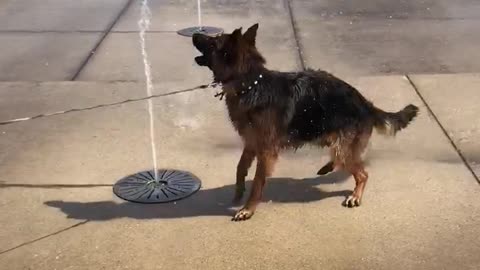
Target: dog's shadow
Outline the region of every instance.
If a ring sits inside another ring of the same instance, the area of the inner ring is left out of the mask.
[[[231,202],[234,193],[235,185],[229,185],[211,189],[202,189],[188,198],[173,203],[161,204],[139,204],[126,202],[122,203],[118,203],[111,201],[85,202],[53,201],[48,201],[44,203],[51,207],[57,208],[67,215],[67,218],[98,221],[103,221],[126,217],[130,218],[139,219],[178,218],[204,216],[231,216],[234,212],[234,206]],[[344,182],[349,176],[347,173],[339,172],[320,177],[303,179],[281,178],[272,178],[268,180],[263,197],[263,201],[268,201],[284,203],[302,203],[316,201],[331,197],[345,197],[351,194],[350,190],[331,191],[324,191],[317,185]],[[252,181],[247,181],[247,191],[244,197],[248,197],[248,192]]]

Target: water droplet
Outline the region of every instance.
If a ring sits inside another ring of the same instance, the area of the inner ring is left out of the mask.
[[[349,24],[352,25],[353,23],[351,20]]]
[[[248,89],[251,89],[253,87],[249,86]]]
[[[254,81],[255,86],[258,82],[259,81]]]
[[[260,73],[259,78],[263,78],[263,75],[261,74]]]
[[[392,19],[393,18],[390,14],[389,18]]]

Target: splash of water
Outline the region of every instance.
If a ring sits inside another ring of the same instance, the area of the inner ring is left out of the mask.
[[[198,22],[198,26],[201,30],[202,28],[201,12],[201,0],[197,0],[197,10]]]
[[[141,51],[143,59],[146,84],[146,89],[148,97],[153,95],[153,87],[151,71],[151,67],[146,49],[146,41],[145,39],[146,31],[148,31],[150,26],[151,12],[148,5],[148,0],[143,0],[141,4],[141,17],[138,22],[140,39]],[[149,116],[150,134],[154,172],[155,181],[158,181],[158,176],[157,157],[155,141],[155,130],[154,121],[153,106],[153,102],[151,98],[147,99]]]

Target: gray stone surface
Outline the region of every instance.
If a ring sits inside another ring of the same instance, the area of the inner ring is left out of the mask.
[[[464,74],[462,75],[416,75],[411,77],[418,89],[447,131],[449,135],[464,155],[478,177],[480,177],[480,141],[477,139],[480,138],[480,92],[479,88],[480,82],[480,74]]]
[[[69,80],[75,73],[100,37],[100,33],[0,33],[0,49],[2,52],[0,55],[0,81],[38,81]]]
[[[285,36],[286,33],[291,34],[292,30],[290,24],[288,12],[284,1],[266,1],[244,0],[240,1],[232,0],[216,0],[212,1],[201,1],[201,10],[202,14],[201,19],[203,25],[215,26],[223,28],[227,31],[231,31],[239,27],[246,28],[254,23],[258,23],[264,28],[276,35]],[[199,24],[197,12],[197,1],[183,0],[171,0],[167,1],[149,1],[149,6],[152,12],[151,31],[177,31],[183,28],[195,26]],[[140,17],[140,3],[132,6],[124,16],[120,19],[114,30],[117,31],[138,31],[138,21]]]
[[[155,82],[174,82],[183,87],[190,87],[211,82],[211,73],[207,68],[199,67],[194,61],[194,57],[200,54],[193,46],[190,38],[180,36],[175,33],[147,33],[146,44],[152,71],[152,75]],[[143,62],[140,49],[139,37],[138,33],[111,33],[103,43],[101,49],[92,59],[80,75],[78,80],[136,80],[141,81],[145,79]],[[297,55],[293,40],[286,31],[280,35],[272,35],[267,28],[261,26],[258,35],[258,48],[265,56],[269,67],[281,70],[298,70]]]
[[[192,197],[172,204],[148,205],[127,203],[113,196],[111,185],[124,176],[152,167],[146,102],[121,102],[145,96],[144,75],[138,37],[139,1],[135,1],[104,41],[78,78],[90,82],[47,82],[54,80],[69,80],[105,29],[126,1],[8,0],[0,2],[0,79],[14,82],[0,82],[0,121],[117,102],[123,104],[56,115],[0,126],[0,269],[331,269],[478,269],[480,245],[476,240],[480,234],[480,188],[407,80],[400,76],[351,77],[360,74],[478,71],[477,33],[480,4],[476,0],[376,1],[291,1],[308,65],[333,71],[357,87],[380,107],[394,112],[410,102],[420,106],[420,117],[395,138],[385,138],[375,134],[368,149],[367,169],[370,175],[362,207],[355,209],[342,208],[341,203],[354,187],[353,178],[341,173],[316,178],[315,173],[328,159],[326,151],[308,147],[295,152],[284,152],[267,187],[263,202],[252,220],[238,224],[229,221],[236,208],[231,205],[236,164],[241,152],[240,140],[229,123],[224,104],[213,97],[215,89],[200,90],[153,99],[159,167],[189,170],[202,180],[202,189]],[[152,11],[152,33],[147,33],[147,46],[154,78],[154,94],[166,93],[210,82],[209,70],[195,66],[192,58],[197,55],[189,39],[176,35],[176,29],[197,25],[196,1],[171,1],[149,0]],[[284,70],[299,69],[297,53],[285,1],[202,0],[204,24],[222,27],[228,31],[260,22],[258,46],[267,59],[269,67]],[[480,80],[476,74],[441,76],[411,76],[421,93],[478,175],[478,87]]]
[[[63,216],[57,214],[55,209],[48,207],[44,204],[46,198],[53,200],[65,200],[66,197],[76,201],[97,198],[111,193],[111,187],[94,186],[88,187],[77,187],[73,184],[69,187],[60,188],[57,186],[42,186],[17,187],[5,186],[3,181],[0,181],[0,207],[2,211],[0,218],[2,222],[2,230],[0,230],[0,253],[10,249],[62,230],[81,222],[83,220],[68,219]],[[30,267],[31,262],[23,263],[19,260],[15,266],[11,265],[7,268],[4,264],[1,269],[20,269]],[[26,257],[36,258],[39,254],[25,254]],[[41,254],[54,252],[55,248],[51,250],[44,250]],[[111,199],[115,199],[113,194]]]
[[[382,0],[367,0],[360,2],[327,0],[321,1],[301,0],[291,1],[295,5],[307,7],[313,13],[317,16],[330,18],[335,17],[348,17],[352,16],[360,18],[363,17],[368,17],[380,19],[386,19],[390,17],[398,19],[422,19],[441,20],[464,19],[480,19],[480,3],[475,0],[461,0],[452,2],[448,0],[424,0],[420,1],[412,0],[388,1]]]
[[[33,184],[99,184],[111,183],[127,174],[149,168],[151,164],[150,145],[148,127],[147,109],[144,103],[128,104],[128,111],[124,106],[115,106],[101,110],[94,110],[49,117],[1,127],[1,148],[0,159],[2,163],[1,172],[3,181]],[[112,172],[116,177],[106,177]],[[126,118],[132,119],[126,126]]]
[[[475,35],[479,19],[479,4],[475,0],[454,1],[380,1],[368,0],[361,3],[344,1],[292,1],[293,11],[304,50],[303,54],[309,66],[328,70],[340,75],[351,75],[479,72],[480,67],[475,57],[480,37]],[[69,65],[77,64],[84,60],[100,35],[74,31],[104,31],[127,1],[61,1],[57,0],[41,1],[18,1],[8,0],[0,3],[0,39],[3,53],[0,59],[0,80],[67,80],[74,74]],[[202,24],[222,27],[228,32],[240,26],[246,28],[256,22],[260,22],[259,45],[272,63],[271,67],[281,67],[295,56],[295,42],[285,1],[202,1]],[[80,80],[136,80],[142,77],[142,72],[135,63],[140,61],[137,38],[132,34],[111,33],[99,49],[100,60],[92,59]],[[196,1],[148,1],[152,12],[151,31],[169,32],[173,35],[178,29],[198,25]],[[149,33],[149,48],[164,47],[170,51],[148,52],[164,66],[165,58],[170,62],[193,63],[190,51],[177,50],[175,45],[176,39],[168,40]],[[135,1],[114,27],[114,31],[138,31],[140,1]],[[66,31],[70,34],[54,35],[47,31]],[[173,61],[168,55],[177,55],[176,51],[184,53]],[[62,62],[54,67],[44,67],[45,63]],[[167,55],[162,58],[154,54]],[[57,56],[51,51],[60,52]]]
[[[127,0],[104,0],[100,1],[94,0],[84,0],[80,1],[64,0],[3,0],[0,4],[0,31],[104,31],[126,4]]]
[[[480,43],[480,35],[476,34],[480,18],[480,6],[477,1],[454,2],[450,1],[396,1],[362,1],[362,5],[351,1],[292,1],[293,10],[299,30],[299,36],[304,49],[304,55],[308,66],[326,69],[338,74],[348,75],[395,74],[428,73],[455,73],[480,71],[480,64],[473,55],[477,55],[475,44]]]
[[[314,174],[327,158],[323,151],[312,148],[283,154],[267,187],[264,200],[253,220],[239,224],[230,222],[229,217],[233,211],[229,203],[233,190],[234,169],[241,150],[238,138],[229,124],[223,103],[213,98],[210,91],[198,91],[155,99],[155,115],[160,167],[179,168],[193,172],[203,181],[203,188],[191,198],[172,204],[147,206],[122,202],[114,197],[108,187],[74,188],[78,184],[112,184],[121,176],[151,167],[145,102],[124,105],[45,118],[0,127],[0,148],[2,152],[0,171],[3,181],[0,191],[0,223],[8,224],[8,233],[1,234],[2,251],[84,221],[87,223],[0,255],[0,263],[12,268],[59,269],[105,268],[112,269],[157,269],[159,265],[172,269],[223,269],[230,268],[289,269],[316,269],[320,266],[329,269],[391,269],[393,264],[403,269],[436,268],[476,269],[480,247],[474,239],[480,232],[478,221],[480,214],[478,185],[428,114],[408,82],[400,77],[372,77],[348,80],[381,108],[396,110],[411,102],[420,106],[422,112],[417,120],[393,140],[375,135],[368,153],[370,178],[362,207],[355,209],[345,209],[340,204],[354,185],[352,179],[338,174],[314,179]],[[100,92],[109,97],[108,85],[99,84]],[[51,184],[66,184],[74,187],[51,189]],[[69,102],[77,102],[73,92]],[[157,90],[169,85],[158,85]]]
[[[79,109],[91,107],[103,104],[108,104],[120,102],[130,99],[141,98],[146,96],[145,85],[141,83],[127,82],[70,82],[0,82],[0,89],[0,122],[21,118],[34,116],[47,113],[52,113],[65,111],[73,109]]]
[[[155,82],[164,81],[174,81],[180,84],[186,81],[196,84],[208,83],[212,78],[209,71],[196,65],[193,58],[199,54],[193,46],[190,39],[176,34],[177,30],[184,28],[198,25],[195,1],[150,1],[149,5],[152,15],[150,30],[154,33],[147,33],[147,48]],[[250,26],[258,22],[260,26],[258,33],[257,46],[265,56],[269,67],[284,70],[299,69],[295,42],[287,11],[282,1],[278,1],[266,3],[255,1],[236,2],[232,1],[207,1],[202,4],[202,18],[204,24],[224,28],[227,33],[240,26],[245,30]],[[80,80],[144,80],[143,64],[140,52],[139,37],[138,33],[112,33],[107,37],[99,51],[80,75]],[[113,31],[138,31],[138,21],[140,17],[140,2],[133,5],[119,21]],[[154,31],[167,31],[167,33],[159,33]]]
[[[206,69],[198,67],[194,61],[194,57],[198,54],[188,38],[182,37],[173,33],[148,33],[146,41],[147,50],[152,71],[152,75],[155,82],[166,80],[178,82],[179,86],[188,82],[193,86],[198,84],[211,82],[211,76]],[[79,76],[79,80],[87,80],[91,81],[104,80],[130,80],[145,81],[144,65],[140,49],[140,39],[138,33],[111,33],[103,43],[101,49],[92,59]]]

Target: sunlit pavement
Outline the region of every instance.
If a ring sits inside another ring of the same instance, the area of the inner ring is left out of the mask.
[[[112,184],[123,177],[152,167],[144,68],[139,38],[140,1],[7,0],[0,3],[0,221],[0,269],[478,269],[480,262],[480,188],[478,180],[480,173],[480,65],[477,47],[479,43],[480,4],[473,0],[453,1],[366,1],[352,3],[345,1],[202,1],[202,24],[225,28],[226,32],[260,22],[257,45],[266,58],[269,67],[281,70],[300,70],[305,67],[326,69],[347,80],[380,107],[394,111],[411,102],[420,107],[420,116],[393,140],[374,135],[368,151],[368,170],[370,177],[362,207],[347,210],[341,204],[355,185],[352,178],[340,173],[316,178],[315,173],[328,159],[325,150],[309,148],[283,154],[272,179],[268,182],[263,203],[250,221],[231,223],[230,218],[237,207],[231,205],[236,164],[241,152],[241,142],[229,123],[223,102],[214,97],[215,89],[184,91],[212,81],[209,71],[194,64],[193,57],[197,54],[188,38],[177,35],[177,30],[198,24],[196,1],[149,1],[152,17],[150,29],[146,34],[146,45],[153,76],[155,136],[159,167],[190,171],[202,180],[202,189],[190,197],[175,203],[150,205],[127,203],[112,194]]]

